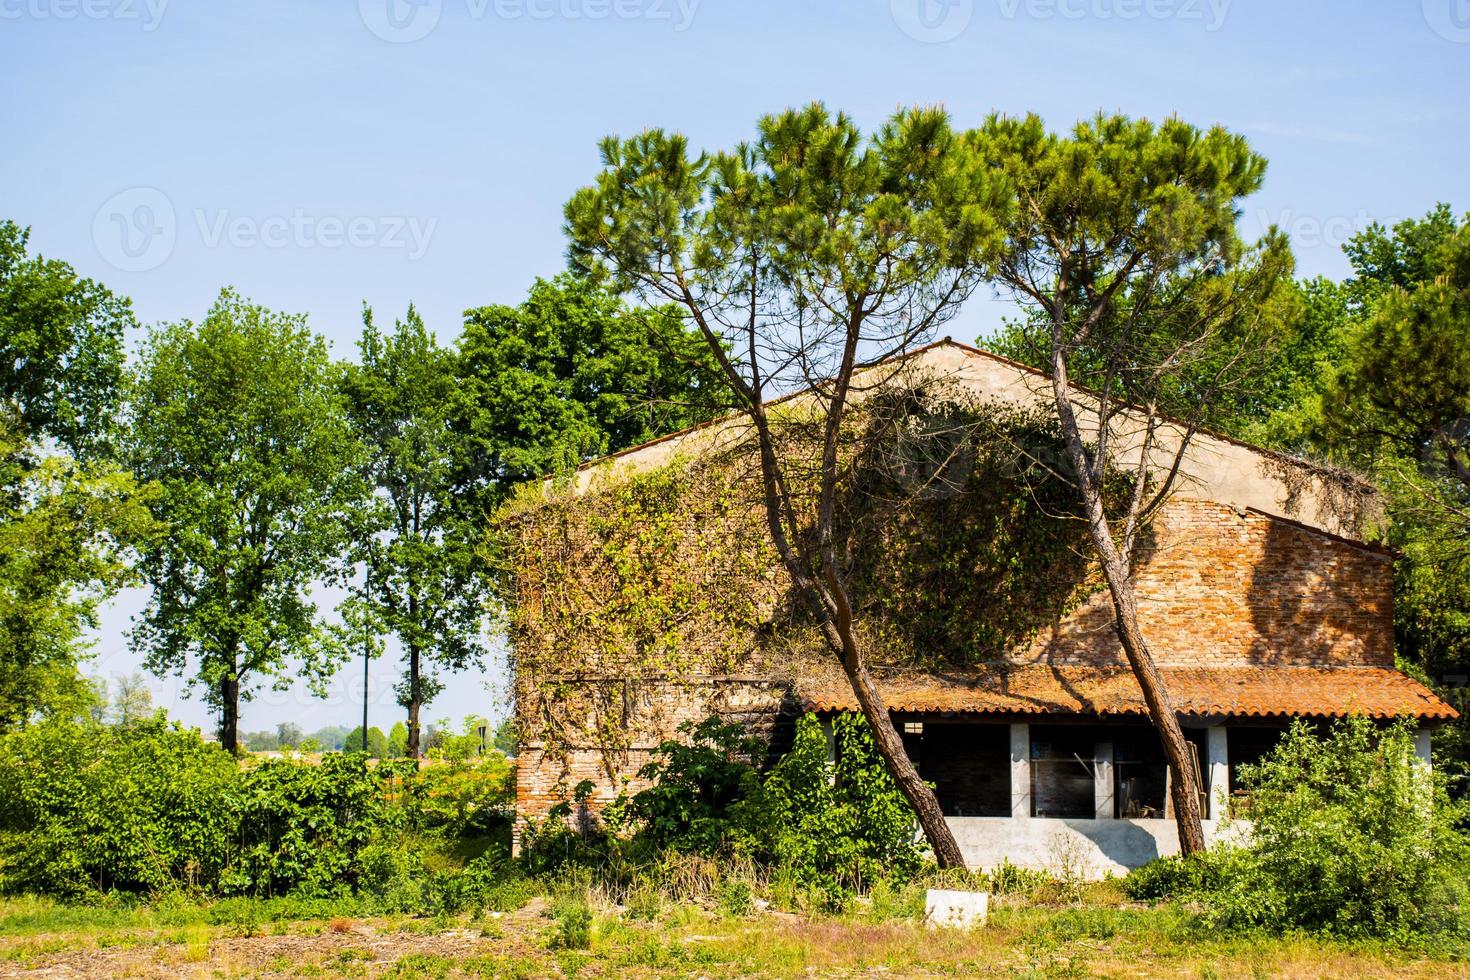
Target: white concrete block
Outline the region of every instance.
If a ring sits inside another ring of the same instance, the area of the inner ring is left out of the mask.
[[[928,889],[926,895],[926,912],[925,921],[932,926],[944,926],[966,928],[985,924],[988,913],[988,893],[956,890]]]

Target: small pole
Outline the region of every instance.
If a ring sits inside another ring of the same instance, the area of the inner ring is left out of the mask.
[[[365,621],[364,626],[364,669],[363,673],[364,683],[362,719],[362,745],[364,753],[368,752],[369,669],[369,663],[371,644],[367,626]]]

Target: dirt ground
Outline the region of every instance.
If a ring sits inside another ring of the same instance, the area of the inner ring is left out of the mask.
[[[287,977],[434,978],[469,977],[921,977],[944,976],[1069,977],[1357,977],[1470,978],[1470,964],[1287,942],[1216,949],[1161,944],[1144,935],[1045,941],[1024,930],[988,927],[968,932],[930,930],[914,924],[819,920],[769,913],[738,919],[685,915],[676,921],[628,922],[614,912],[602,915],[593,927],[590,949],[558,949],[544,898],[518,911],[465,923],[434,923],[424,920],[333,921],[269,925],[246,936],[238,927],[221,926],[109,931],[95,934],[38,933],[0,937],[0,977],[55,978],[90,977],[186,978]]]

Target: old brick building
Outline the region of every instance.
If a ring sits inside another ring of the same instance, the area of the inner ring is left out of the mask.
[[[515,567],[519,597],[514,628],[517,716],[524,739],[518,763],[518,815],[535,820],[588,780],[594,805],[639,787],[636,774],[652,748],[684,722],[717,713],[742,720],[777,743],[796,713],[855,710],[855,699],[837,664],[781,639],[782,577],[728,483],[660,482],[658,474],[690,470],[747,438],[739,420],[725,420],[630,450],[580,471],[574,485],[528,503],[514,519],[522,531]],[[1361,523],[1374,502],[1365,488],[1296,460],[1209,434],[1191,442],[1180,487],[1156,518],[1136,575],[1141,623],[1199,760],[1212,834],[1240,764],[1256,760],[1293,718],[1411,717],[1424,727],[1455,716],[1451,708],[1393,666],[1391,555],[1362,540]],[[875,652],[879,685],[922,775],[932,783],[971,865],[1047,865],[1064,850],[1094,873],[1133,866],[1177,848],[1163,755],[1117,641],[1105,592],[1095,589],[1004,650],[922,670]],[[1035,371],[947,340],[916,353],[910,367],[998,404],[1033,405],[1047,396]]]

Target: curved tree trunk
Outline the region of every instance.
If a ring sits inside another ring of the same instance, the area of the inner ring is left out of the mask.
[[[899,789],[912,808],[941,868],[966,868],[963,855],[932,789],[922,778],[909,757],[889,712],[868,670],[860,649],[849,631],[835,627],[844,648],[842,663],[862,712],[869,725],[877,749]]]
[[[1093,477],[1073,409],[1059,337],[1053,346],[1051,381],[1055,404],[1086,513],[1090,533],[1102,567],[1115,612],[1115,630],[1145,700],[1151,722],[1159,734],[1171,774],[1173,800],[1181,853],[1187,857],[1205,851],[1201,809],[1196,789],[1199,783],[1197,770],[1162,679],[1138,624],[1135,590],[1127,558],[1119,551],[1104,509],[1102,481]],[[1099,461],[1099,470],[1106,466],[1105,461]]]

